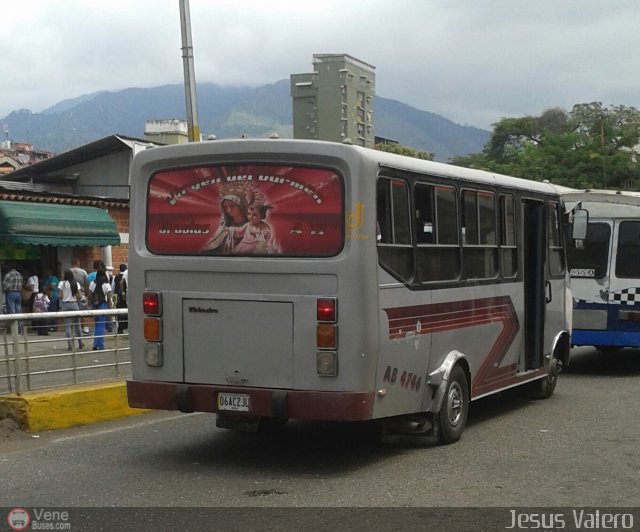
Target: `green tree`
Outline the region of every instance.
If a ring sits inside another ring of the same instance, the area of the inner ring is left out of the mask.
[[[375,145],[375,149],[385,152],[398,154],[408,156],[425,160],[433,160],[434,154],[424,151],[418,151],[413,148],[394,143],[387,143],[383,144],[381,143]]]
[[[487,170],[537,180],[548,180],[557,184],[580,188],[630,188],[640,187],[640,167],[638,163],[640,140],[640,111],[633,107],[613,106],[607,109],[598,102],[575,105],[569,114],[558,108],[547,110],[538,117],[505,118],[495,124],[491,137],[482,153],[454,158],[451,162],[458,165]]]

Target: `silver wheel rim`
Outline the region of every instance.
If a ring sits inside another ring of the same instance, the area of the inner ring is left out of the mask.
[[[457,381],[453,381],[450,386],[447,401],[447,414],[450,425],[455,427],[460,421],[462,416],[464,403],[464,397],[462,389],[460,385]]]

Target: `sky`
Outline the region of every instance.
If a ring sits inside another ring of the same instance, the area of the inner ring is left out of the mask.
[[[541,114],[546,109],[559,107],[568,111],[577,103],[600,102],[605,106],[622,105],[640,108],[640,0],[322,0],[189,0],[196,83],[209,82],[224,86],[258,86],[289,78],[289,74],[313,71],[312,54],[348,54],[375,67],[377,96],[398,100],[424,111],[434,112],[457,123],[488,129],[502,118]],[[179,0],[22,0],[2,10],[2,29],[0,33],[0,120],[12,111],[25,108],[38,113],[61,101],[102,90],[115,91],[132,87],[153,87],[184,82]]]

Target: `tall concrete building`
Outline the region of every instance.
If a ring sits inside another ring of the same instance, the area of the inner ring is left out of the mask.
[[[293,118],[294,138],[324,140],[341,142],[348,138],[353,144],[369,147],[374,147],[373,108],[373,101],[375,94],[375,67],[346,54],[313,54],[314,72],[290,75],[290,82],[293,105]]]

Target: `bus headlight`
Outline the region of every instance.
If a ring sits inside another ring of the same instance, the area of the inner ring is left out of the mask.
[[[337,352],[326,351],[322,352],[317,352],[316,357],[316,364],[317,374],[321,376],[337,376],[338,370],[338,356]]]

